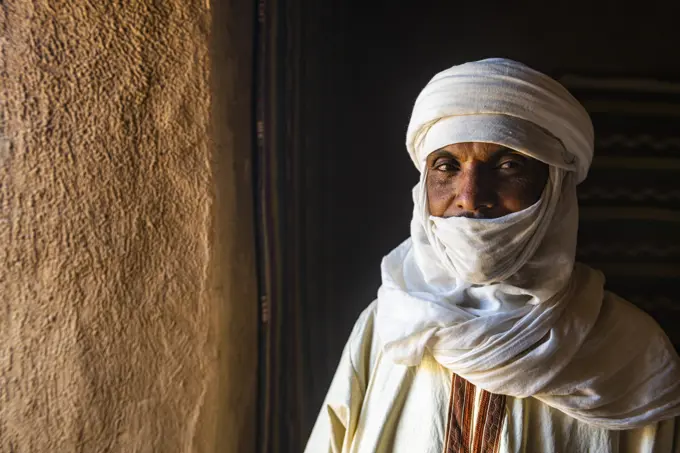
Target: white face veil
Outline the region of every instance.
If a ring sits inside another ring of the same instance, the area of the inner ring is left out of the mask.
[[[664,333],[649,317],[621,299],[603,291],[604,277],[598,272],[574,262],[578,215],[575,185],[586,177],[593,153],[593,128],[585,109],[558,82],[519,63],[499,58],[455,66],[435,76],[417,98],[407,133],[407,148],[422,177],[413,190],[414,209],[410,238],[385,257],[382,264],[382,285],[378,293],[376,325],[386,356],[403,365],[418,365],[424,353],[431,353],[438,362],[479,387],[492,392],[518,397],[533,396],[579,420],[612,429],[628,429],[680,414],[680,361]],[[549,164],[550,178],[539,201],[525,210],[496,219],[436,218],[429,214],[425,184],[427,155],[445,145],[468,142],[483,142],[503,145]]]

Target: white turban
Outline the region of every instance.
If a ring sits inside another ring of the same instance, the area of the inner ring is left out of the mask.
[[[416,366],[427,352],[441,364],[484,390],[516,397],[532,396],[584,422],[611,429],[628,429],[680,415],[680,359],[662,330],[651,318],[624,300],[603,290],[604,278],[600,272],[574,262],[578,216],[575,184],[585,178],[593,155],[593,131],[589,117],[581,105],[557,82],[517,62],[495,59],[458,65],[435,76],[417,98],[407,134],[407,147],[422,176],[413,191],[414,209],[410,238],[385,257],[382,264],[382,284],[378,293],[376,327],[386,355],[399,363]],[[444,146],[464,142],[489,142],[512,148],[549,164],[551,177],[539,201],[528,209],[496,219],[440,218],[430,215],[427,201],[425,161],[429,153]]]
[[[594,134],[590,117],[580,103],[559,83],[547,76],[519,63],[504,59],[488,59],[455,66],[436,75],[421,92],[416,101],[407,133],[407,148],[417,168],[422,171],[427,154],[452,142],[445,143],[447,131],[461,142],[492,142],[515,149],[559,168],[575,171],[577,183],[586,178],[593,155]],[[540,148],[526,149],[526,135],[531,135],[533,140],[549,143],[556,137],[565,149],[557,150],[552,144],[547,151]]]

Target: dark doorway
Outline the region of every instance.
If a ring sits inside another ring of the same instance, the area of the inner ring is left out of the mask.
[[[589,1],[548,6],[545,2],[384,2],[281,0],[259,4],[258,115],[257,188],[263,306],[261,398],[261,446],[263,451],[301,452],[317,415],[347,336],[359,312],[373,300],[380,282],[380,258],[408,236],[412,206],[409,192],[418,178],[405,150],[404,137],[413,101],[428,79],[438,71],[474,58],[499,57],[514,58],[573,85],[573,93],[592,106],[597,136],[624,138],[602,147],[602,156],[680,160],[680,146],[673,145],[680,103],[672,81],[680,76],[675,15],[661,10],[625,11],[613,3],[596,11]],[[581,224],[582,241],[591,247],[582,258],[592,263],[629,265],[610,270],[609,285],[641,305],[671,329],[671,319],[680,319],[680,307],[666,291],[679,282],[680,254],[673,233],[680,211],[677,181],[680,165],[665,171],[652,165],[639,187],[628,187],[634,192],[650,189],[655,193],[643,199],[608,196],[615,190],[625,190],[629,176],[621,165],[595,167],[582,204],[600,213],[600,207],[660,209],[667,220],[624,212],[615,221]],[[628,216],[634,217],[616,237],[620,244],[659,231],[659,241],[643,241],[637,256],[624,249],[598,249],[601,238]],[[651,113],[637,115],[601,106],[651,104]],[[649,91],[640,80],[612,86],[612,78],[622,77],[664,82]],[[652,142],[630,140],[642,136],[652,137]],[[657,250],[677,247],[664,255]]]

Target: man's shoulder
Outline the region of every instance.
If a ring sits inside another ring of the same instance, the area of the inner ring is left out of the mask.
[[[365,308],[364,308],[357,318],[351,333],[350,338],[357,337],[361,337],[365,335],[367,331],[372,331],[374,326],[375,320],[375,314],[377,306],[377,300],[375,300]]]
[[[358,376],[363,380],[367,379],[369,373],[378,357],[381,352],[381,347],[375,331],[375,316],[377,304],[377,299],[367,306],[359,315],[355,323],[346,346],[353,367]]]
[[[354,325],[348,341],[348,346],[351,352],[356,353],[358,349],[370,348],[376,340],[375,335],[375,316],[377,304],[377,301],[373,301],[359,315]]]

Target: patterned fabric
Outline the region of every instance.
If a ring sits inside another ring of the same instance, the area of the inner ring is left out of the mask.
[[[506,412],[505,407],[506,399],[504,395],[492,394],[484,390],[477,391],[474,385],[453,373],[444,451],[446,453],[495,453],[499,451],[501,432]],[[475,405],[478,409],[476,419],[473,424]]]
[[[474,407],[475,387],[470,383],[461,378],[453,373],[446,437],[445,438],[445,453],[469,452],[471,425],[471,421]]]
[[[585,106],[593,119],[596,135],[596,151],[589,177],[579,187],[580,220],[577,259],[603,271],[607,278],[607,288],[628,299],[653,316],[661,325],[674,343],[676,349],[680,348],[680,333],[675,326],[680,322],[680,300],[675,289],[680,281],[680,139],[677,126],[680,115],[680,83],[644,79],[612,79],[566,76],[560,80]]]
[[[481,453],[495,453],[499,451],[501,429],[504,421],[506,396],[503,395],[491,394],[487,392],[482,392],[488,396],[487,400],[487,404],[484,410],[485,417],[481,423],[477,426],[483,426],[482,434],[477,438],[481,440],[479,449],[474,450]]]

